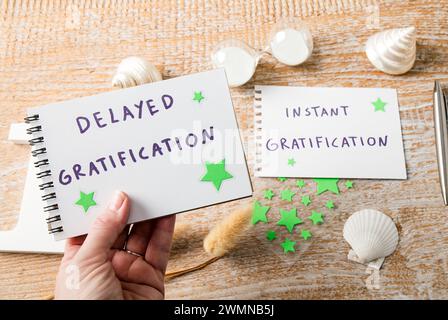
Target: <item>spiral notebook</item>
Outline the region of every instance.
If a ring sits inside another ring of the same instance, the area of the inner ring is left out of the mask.
[[[89,226],[95,218],[107,205],[115,190],[121,190],[127,193],[132,200],[129,223],[185,211],[252,195],[252,188],[224,70],[220,69],[163,81],[29,109],[26,120],[29,124],[28,133],[32,135],[30,142],[35,165],[38,169],[37,177],[41,180],[40,187],[49,230],[57,240],[87,233]]]
[[[255,175],[262,177],[291,177],[407,179],[397,93],[395,89],[383,88],[299,87],[269,86],[255,86],[255,134],[256,148]]]

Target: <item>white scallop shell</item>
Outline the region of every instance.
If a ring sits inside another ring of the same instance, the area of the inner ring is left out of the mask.
[[[407,27],[409,28],[392,29],[377,33],[371,36],[367,41],[365,50],[368,58],[373,65],[380,70],[386,73],[394,75],[404,74],[413,67],[416,57],[416,31],[414,27]]]
[[[398,243],[398,231],[392,219],[383,213],[372,209],[365,209],[356,212],[349,217],[344,226],[343,233],[344,238],[350,245],[362,263],[366,263],[379,258],[388,256],[394,252]]]
[[[162,80],[162,76],[156,67],[152,64],[146,60],[140,57],[132,56],[122,60],[117,69],[116,73],[113,78],[112,81],[113,86],[124,88],[131,87],[143,84]]]

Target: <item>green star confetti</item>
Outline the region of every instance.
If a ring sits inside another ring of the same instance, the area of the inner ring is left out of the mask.
[[[292,198],[295,194],[295,192],[290,191],[292,190],[286,189],[282,191],[281,192],[281,200],[292,201]]]
[[[264,191],[264,198],[270,200],[271,200],[274,195],[274,191],[273,193],[272,189],[268,189]]]
[[[281,244],[282,249],[283,247],[284,253],[291,252],[295,252],[295,248],[294,247],[296,243],[295,241],[292,241],[287,238]]]
[[[277,222],[277,225],[281,226],[285,226],[291,234],[296,224],[301,224],[304,222],[298,217],[297,216],[297,212],[294,208],[290,210],[289,211],[281,209],[280,210],[281,219]]]
[[[204,98],[201,91],[195,91],[194,94],[193,100],[198,102],[199,104]]]
[[[259,222],[259,221],[267,223],[268,221],[266,215],[270,208],[269,206],[262,206],[260,202],[259,201],[255,201],[253,205],[252,218],[252,224],[255,224]]]
[[[297,180],[296,185],[297,187],[302,188],[306,185],[305,184],[304,180]]]
[[[333,209],[334,207],[334,205],[333,201],[329,200],[330,201],[327,201],[325,205],[328,209]]]
[[[311,236],[312,238],[312,235],[310,231],[305,229],[304,228],[301,232],[301,235],[304,240],[308,240]]]
[[[318,195],[326,191],[331,191],[332,193],[339,194],[338,181],[340,180],[337,178],[314,178],[316,179],[312,179],[317,183],[317,195]]]
[[[353,188],[353,182],[351,180],[347,180],[345,183],[346,188],[349,189]]]
[[[324,222],[322,213],[316,212],[317,211],[312,211],[312,214],[308,217],[309,221],[310,219],[314,225],[319,224]]]
[[[80,198],[74,203],[83,207],[85,213],[86,212],[87,212],[90,207],[93,206],[97,205],[97,204],[93,199],[94,195],[94,192],[89,193],[87,194],[81,191],[80,194]]]
[[[287,178],[283,177],[278,177],[278,179],[277,177],[278,181],[283,182],[287,180]]]
[[[296,162],[294,158],[290,158],[289,160],[288,158],[288,164],[289,166],[293,166],[297,163]]]
[[[233,177],[230,173],[225,170],[225,159],[223,159],[223,160],[217,163],[206,163],[206,167],[207,173],[202,177],[201,181],[205,181],[212,182],[216,189],[217,190],[219,191],[222,183],[225,180],[233,178]]]
[[[380,98],[377,98],[377,100],[373,102],[372,101],[372,106],[373,105],[375,109],[374,110],[375,112],[380,111],[386,112],[385,111],[385,106],[387,103],[382,101]]]
[[[272,230],[268,230],[270,231],[267,231],[266,236],[267,240],[272,241],[277,238],[276,236],[276,232]]]
[[[304,195],[306,196],[302,196],[301,200],[302,204],[305,204],[303,205],[308,206],[311,202],[310,196],[308,195]]]

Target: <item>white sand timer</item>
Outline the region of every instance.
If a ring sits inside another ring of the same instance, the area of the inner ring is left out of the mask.
[[[254,73],[260,59],[265,54],[270,54],[280,62],[290,66],[295,66],[303,63],[310,57],[313,50],[313,42],[311,33],[308,27],[302,21],[282,22],[275,25],[272,30],[269,45],[263,50],[256,50],[240,40],[226,40],[217,44],[214,49],[211,58],[213,64],[215,68],[224,68],[226,72],[228,82],[230,87],[237,87],[243,85],[251,79]]]

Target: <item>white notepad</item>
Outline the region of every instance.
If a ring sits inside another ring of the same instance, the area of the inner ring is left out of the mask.
[[[255,175],[263,177],[298,177],[406,179],[406,170],[398,103],[396,90],[379,88],[328,88],[306,87],[255,86],[255,124],[256,154]]]
[[[33,134],[35,162],[40,168],[41,188],[47,199],[45,207],[49,214],[49,230],[58,240],[87,233],[90,224],[108,203],[116,189],[127,193],[132,200],[130,223],[193,209],[252,195],[252,189],[225,74],[222,69],[187,76],[39,107],[28,110],[29,131]]]

